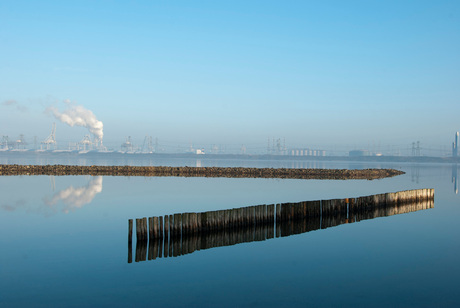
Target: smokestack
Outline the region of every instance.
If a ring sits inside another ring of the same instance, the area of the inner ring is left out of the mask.
[[[76,105],[72,104],[70,100],[66,100],[63,102],[67,104],[67,109],[61,112],[56,108],[51,106],[47,108],[47,112],[51,112],[55,118],[63,123],[67,124],[72,127],[76,125],[77,126],[86,127],[89,131],[95,138],[95,143],[102,146],[103,132],[103,123],[97,119],[93,112],[87,109],[80,105]]]

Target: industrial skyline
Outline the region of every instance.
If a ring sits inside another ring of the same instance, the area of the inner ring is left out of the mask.
[[[455,134],[451,149],[446,145],[437,149],[426,147],[418,141],[403,145],[392,145],[370,144],[366,147],[357,147],[353,145],[339,146],[332,145],[328,147],[318,148],[307,143],[297,144],[286,142],[286,138],[268,137],[265,142],[255,143],[239,143],[235,144],[217,143],[208,144],[189,142],[177,142],[157,137],[147,134],[143,136],[126,136],[103,144],[100,138],[86,134],[79,140],[70,139],[56,133],[56,123],[53,123],[50,134],[45,138],[38,136],[27,137],[22,133],[16,138],[11,138],[7,135],[3,134],[0,140],[0,151],[23,151],[27,150],[64,152],[69,151],[84,153],[91,151],[133,153],[182,153],[205,154],[258,154],[300,156],[400,156],[458,157],[458,147],[459,131]]]

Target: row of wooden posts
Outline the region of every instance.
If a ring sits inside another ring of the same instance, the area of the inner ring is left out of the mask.
[[[260,205],[234,209],[196,213],[186,213],[136,219],[136,261],[146,260],[146,254],[150,260],[159,257],[178,256],[196,251],[215,247],[232,245],[240,243],[264,240],[276,237],[282,237],[359,221],[379,217],[389,216],[431,208],[434,206],[434,189],[421,189],[353,198],[311,201],[266,205]],[[128,249],[128,262],[132,262],[133,219],[129,219]]]

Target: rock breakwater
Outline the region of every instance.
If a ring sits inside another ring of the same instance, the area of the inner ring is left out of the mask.
[[[0,164],[0,176],[31,175],[53,175],[57,176],[74,175],[113,176],[135,176],[158,177],[168,176],[179,177],[216,177],[239,178],[274,178],[297,179],[333,179],[337,180],[356,179],[365,179],[370,180],[391,177],[404,174],[404,172],[393,169],[303,169],[277,168],[254,168],[232,167],[177,167],[155,166],[98,166],[94,165],[90,166],[62,165],[30,165]]]

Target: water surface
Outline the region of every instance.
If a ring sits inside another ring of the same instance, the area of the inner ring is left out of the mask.
[[[108,177],[73,176],[54,177],[44,176],[22,176],[0,177],[0,243],[2,250],[0,257],[0,306],[153,306],[295,306],[440,306],[458,306],[459,302],[456,296],[460,246],[459,239],[460,197],[456,192],[457,165],[377,164],[350,162],[214,161],[188,160],[154,161],[150,165],[199,165],[277,167],[359,168],[389,167],[406,171],[406,175],[380,180],[353,180],[349,181],[257,179]],[[368,220],[291,236],[198,251],[184,256],[127,263],[128,219],[188,212],[200,212],[267,204],[352,197],[419,188],[435,188],[434,209]],[[53,163],[51,158],[38,162],[32,157],[23,158],[0,157],[0,163]],[[88,158],[83,162],[66,157],[67,164],[96,164],[101,161]],[[127,164],[135,165],[145,164],[145,159],[132,158]],[[126,164],[105,158],[109,164]]]

